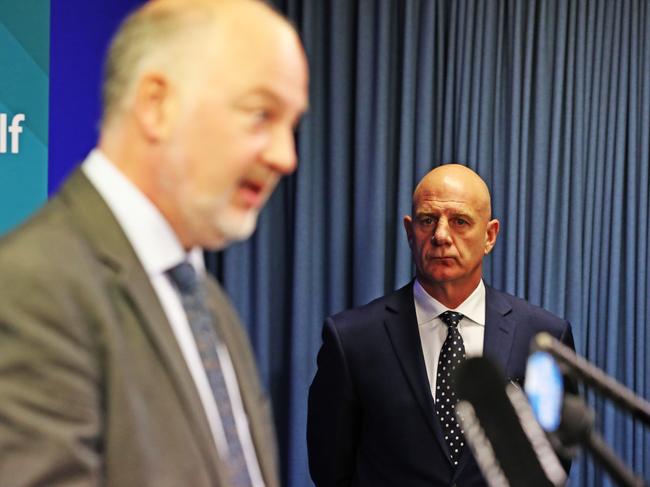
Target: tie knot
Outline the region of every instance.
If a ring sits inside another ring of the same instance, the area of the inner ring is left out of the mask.
[[[460,313],[452,311],[445,311],[440,315],[440,319],[449,327],[456,328],[459,323],[462,319],[464,315]]]
[[[171,268],[167,272],[172,280],[182,294],[192,293],[196,289],[198,282],[196,272],[191,264],[186,261],[184,261],[179,264]]]

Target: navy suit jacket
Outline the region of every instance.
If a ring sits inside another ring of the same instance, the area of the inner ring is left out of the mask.
[[[380,487],[482,486],[486,485],[469,448],[465,448],[457,469],[452,466],[436,413],[425,366],[416,317],[412,282],[406,286],[359,308],[348,310],[326,319],[323,331],[323,343],[318,355],[318,370],[310,388],[307,432],[310,473],[317,487],[345,486]],[[486,318],[483,355],[498,363],[504,373],[504,379],[523,383],[530,341],[539,332],[546,331],[573,349],[573,339],[570,324],[546,311],[523,300],[486,286]]]

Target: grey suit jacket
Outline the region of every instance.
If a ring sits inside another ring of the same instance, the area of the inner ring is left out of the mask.
[[[40,485],[140,487],[182,487],[225,486],[223,470],[199,396],[170,326],[148,278],[112,213],[81,171],[77,170],[59,193],[35,217],[0,242],[0,487]],[[276,446],[269,403],[262,390],[248,340],[229,301],[214,279],[210,281],[209,291],[219,333],[231,353],[253,439],[267,487],[278,486]]]

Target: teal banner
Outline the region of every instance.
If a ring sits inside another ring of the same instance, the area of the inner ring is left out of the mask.
[[[49,79],[50,5],[50,0],[0,0],[0,236],[23,221],[47,200],[48,173],[48,101]]]

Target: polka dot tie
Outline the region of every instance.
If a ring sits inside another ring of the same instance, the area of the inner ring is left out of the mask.
[[[447,336],[441,348],[437,371],[435,408],[443,430],[445,439],[450,451],[450,457],[453,464],[457,466],[464,444],[464,436],[455,415],[455,408],[457,400],[452,384],[452,378],[457,367],[464,361],[466,356],[463,340],[458,330],[458,325],[464,315],[451,311],[446,311],[440,315],[440,319],[448,326]]]

